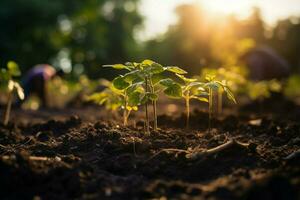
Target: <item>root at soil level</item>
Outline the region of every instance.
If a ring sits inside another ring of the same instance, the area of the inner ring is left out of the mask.
[[[146,163],[160,154],[164,152],[169,153],[173,152],[174,153],[182,153],[186,154],[186,158],[194,160],[197,159],[205,157],[214,155],[215,154],[220,153],[229,149],[237,150],[241,149],[253,152],[257,151],[256,150],[256,145],[253,143],[245,143],[239,142],[233,139],[232,139],[227,142],[216,147],[209,149],[202,149],[198,147],[191,149],[186,150],[182,149],[178,149],[170,148],[162,149],[156,153],[147,160],[144,162]]]
[[[186,157],[192,159],[197,159],[213,155],[229,149],[238,150],[242,149],[248,151],[255,152],[256,148],[256,145],[252,143],[242,143],[237,141],[233,139],[232,139],[227,142],[216,147],[209,149],[197,149],[197,148],[187,154]]]

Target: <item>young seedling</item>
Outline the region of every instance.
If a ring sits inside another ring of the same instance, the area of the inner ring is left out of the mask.
[[[104,105],[107,110],[114,111],[118,110],[122,105],[121,103],[122,99],[118,93],[116,93],[112,86],[112,83],[109,81],[105,81],[105,84],[102,83],[100,84],[106,87],[103,91],[91,94],[92,95],[87,96],[86,100],[89,101],[95,102],[95,103],[100,105]]]
[[[205,79],[206,75],[208,74],[213,75],[215,76],[215,80],[222,80],[223,84],[225,84],[229,87],[230,86],[231,91],[235,92],[245,92],[245,88],[246,89],[249,82],[247,80],[246,81],[247,71],[244,67],[240,66],[233,66],[232,65],[223,67],[217,69],[207,68],[202,69],[202,71],[201,80]],[[220,87],[216,93],[217,93],[217,112],[219,116],[222,112],[223,108],[223,97],[224,91],[222,87]]]
[[[179,84],[174,81],[165,74],[162,73],[166,71],[176,74],[176,73],[181,74],[186,74],[187,72],[180,68],[176,66],[170,66],[164,67],[161,65],[153,61],[149,60],[144,60],[141,65],[144,65],[145,69],[144,71],[146,76],[145,76],[147,85],[149,85],[149,91],[151,91],[147,94],[149,95],[148,99],[153,102],[152,103],[153,109],[154,127],[153,127],[156,132],[157,128],[158,128],[157,123],[157,105],[158,95],[161,90],[168,96],[171,97],[176,98],[181,95],[180,86]],[[165,84],[163,83],[170,82],[171,80],[171,84]]]
[[[136,111],[138,110],[139,100],[139,96],[141,95],[140,88],[133,86],[128,86],[127,82],[124,82],[123,77],[124,76],[119,76],[114,79],[112,83],[107,81],[106,86],[107,88],[105,89],[101,92],[93,94],[87,98],[89,99],[87,100],[93,101],[101,105],[105,104],[106,108],[106,109],[114,111],[120,108],[124,109],[123,110],[123,125],[126,126],[128,125],[128,119],[132,110]]]
[[[126,85],[129,87],[136,87],[135,85],[143,87],[143,91],[142,95],[135,95],[135,100],[140,103],[145,105],[146,130],[148,134],[150,131],[150,121],[149,117],[148,106],[149,102],[152,102],[154,123],[153,126],[154,130],[157,130],[158,126],[157,125],[157,106],[158,94],[161,90],[159,86],[160,86],[161,81],[168,77],[162,73],[168,71],[173,73],[182,74],[188,73],[178,67],[173,66],[165,67],[160,64],[155,62],[151,60],[145,60],[140,63],[131,62],[127,62],[125,65],[121,64],[110,65],[106,65],[103,67],[111,67],[117,69],[124,69],[130,71],[122,76],[122,84]],[[172,84],[163,89],[165,93],[169,93],[170,96],[174,95],[178,95],[178,89],[181,86],[174,84]]]
[[[211,129],[211,123],[213,111],[213,100],[214,92],[216,92],[220,90],[221,89],[227,94],[227,98],[236,104],[237,103],[233,94],[230,89],[227,85],[226,82],[222,81],[223,82],[217,81],[215,80],[215,76],[206,75],[206,79],[208,82],[204,84],[204,88],[207,88],[208,92],[209,114],[209,132]]]
[[[132,110],[138,111],[138,104],[139,106],[141,102],[141,98],[143,91],[143,89],[140,82],[135,83],[131,81],[127,83],[127,78],[124,76],[120,75],[114,79],[112,83],[113,85],[113,89],[116,89],[116,93],[118,93],[122,98],[123,118],[123,122],[124,126],[127,126],[128,122],[128,118]]]
[[[185,101],[186,111],[186,128],[189,128],[190,112],[190,101],[191,99],[195,99],[199,101],[208,102],[208,100],[205,96],[207,95],[204,88],[203,89],[204,83],[197,81],[197,79],[187,78],[184,75],[176,74],[183,82],[183,84],[181,84],[182,94],[181,99],[182,97]]]
[[[148,78],[144,72],[143,70],[144,68],[141,63],[137,63],[133,62],[134,63],[127,62],[125,65],[121,64],[107,65],[102,66],[105,67],[111,67],[115,69],[122,70],[128,70],[129,72],[125,74],[114,79],[114,84],[118,89],[127,88],[125,87],[130,88],[129,91],[131,91],[141,87],[143,88],[143,96],[136,93],[133,94],[135,95],[131,95],[133,100],[137,102],[145,104],[146,126],[146,132],[149,133],[150,131],[148,108],[148,100],[151,95],[149,95],[149,87]],[[126,114],[122,115],[126,117]],[[126,104],[125,101],[124,104]]]
[[[217,92],[216,90],[217,98],[217,115],[220,116],[222,114],[223,110],[223,95],[224,91],[223,87],[218,87]],[[222,84],[227,86],[227,82],[224,80],[221,81]]]
[[[16,91],[19,98],[22,100],[24,99],[24,93],[22,88],[19,84],[19,83],[13,80],[13,77],[22,75],[18,66],[15,62],[11,61],[10,60],[7,64],[7,69],[3,68],[0,72],[0,76],[1,80],[7,83],[7,93],[8,91],[7,98],[7,103],[4,115],[3,123],[6,127],[9,121],[12,103],[14,90],[15,91]]]

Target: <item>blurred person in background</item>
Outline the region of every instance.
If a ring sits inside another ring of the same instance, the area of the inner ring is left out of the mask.
[[[22,79],[21,84],[24,90],[25,97],[23,101],[24,102],[29,97],[33,94],[37,96],[40,100],[41,104],[41,107],[47,107],[49,106],[48,101],[48,97],[49,99],[47,88],[47,84],[50,80],[56,76],[63,76],[64,72],[61,69],[57,71],[54,67],[48,64],[38,64],[28,71]],[[21,105],[22,102],[17,102],[17,105]]]
[[[275,50],[270,47],[266,46],[260,46],[262,47],[257,47],[250,50],[240,58],[244,61],[249,70],[250,74],[250,79],[257,81],[265,80],[278,79],[278,80],[286,78],[290,75],[291,71],[290,66],[289,66],[287,61],[278,54],[275,51]]]

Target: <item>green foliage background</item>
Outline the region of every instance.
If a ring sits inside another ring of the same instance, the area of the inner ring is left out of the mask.
[[[135,30],[142,24],[142,19],[140,15],[137,11],[137,0],[86,0],[82,1],[64,0],[0,0],[0,39],[1,65],[3,66],[9,60],[13,60],[17,61],[24,72],[37,63],[54,62],[56,57],[62,49],[67,49],[73,65],[80,64],[85,66],[85,70],[91,77],[108,76],[99,71],[101,64],[129,60],[136,54],[137,47],[136,42],[133,36]]]
[[[193,5],[181,5],[176,10],[178,20],[177,24],[170,26],[166,33],[144,42],[138,41],[136,35],[143,27],[143,18],[138,9],[140,0],[87,0],[83,1],[65,0],[0,0],[0,63],[2,68],[10,60],[15,60],[21,68],[23,73],[34,65],[40,63],[50,63],[57,67],[61,65],[61,58],[66,57],[71,60],[74,71],[78,74],[83,70],[91,78],[105,77],[110,79],[116,75],[114,70],[100,68],[102,64],[121,63],[132,60],[141,60],[147,57],[163,64],[180,66],[194,74],[199,74],[201,67],[221,66],[231,64],[230,60],[239,56],[237,47],[243,39],[252,39],[256,45],[267,45],[273,48],[288,61],[294,72],[299,72],[300,61],[299,57],[300,47],[300,17],[280,20],[273,28],[267,27],[263,20],[259,9],[255,7],[251,16],[245,20],[239,20],[233,15],[227,20],[231,28],[225,30],[218,24],[207,21],[202,9]]]

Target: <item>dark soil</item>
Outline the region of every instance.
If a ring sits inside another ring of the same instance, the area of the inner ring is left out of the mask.
[[[89,122],[78,117],[71,117],[63,121],[50,120],[42,123],[24,124],[20,122],[16,124],[10,124],[7,128],[0,124],[0,199],[129,199],[226,199],[230,200],[239,199],[300,199],[300,153],[289,156],[300,149],[300,123],[296,120],[278,115],[259,117],[243,113],[237,116],[227,116],[220,120],[213,119],[213,129],[208,133],[207,126],[207,114],[196,110],[191,117],[191,130],[183,129],[185,120],[183,115],[175,118],[163,114],[159,118],[161,130],[150,135],[144,135],[142,123],[137,121],[137,127],[123,127],[104,120]],[[167,148],[185,150],[198,148],[209,149],[225,143],[231,138],[244,143],[251,143],[254,147],[250,150],[235,146],[215,154],[193,159],[186,158],[186,152],[170,151],[160,151]]]

